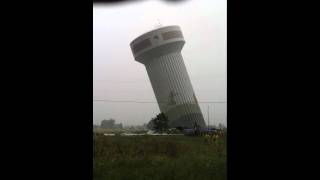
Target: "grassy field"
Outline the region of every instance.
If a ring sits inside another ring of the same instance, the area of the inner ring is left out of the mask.
[[[226,137],[221,137],[216,141],[207,142],[204,137],[170,136],[105,136],[101,135],[94,137],[94,148],[93,171],[94,180],[199,180],[226,180]]]

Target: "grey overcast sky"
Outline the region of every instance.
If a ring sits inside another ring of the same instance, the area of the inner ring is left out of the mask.
[[[226,34],[226,0],[190,0],[178,3],[169,3],[159,0],[145,0],[122,4],[112,5],[94,5],[93,12],[93,99],[148,101],[156,102],[155,96],[153,91],[146,71],[144,66],[134,60],[129,44],[134,39],[140,35],[155,28],[159,20],[162,26],[177,25],[181,27],[186,42],[182,51],[182,55],[196,95],[199,102],[210,101],[227,101],[226,90],[226,75],[227,69],[226,65],[227,61],[226,52],[227,39]],[[104,102],[98,101],[93,101],[93,124],[100,124],[101,120],[112,118],[116,120],[116,123],[123,123],[123,125],[141,125],[148,122],[153,117],[160,113],[157,103]],[[216,103],[212,104],[200,103],[201,109],[207,124],[208,116],[207,108],[209,104],[209,125],[221,123],[226,125],[227,121],[226,110],[227,103]]]

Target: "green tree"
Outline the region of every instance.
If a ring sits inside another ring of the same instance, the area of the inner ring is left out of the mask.
[[[153,125],[153,130],[156,132],[163,132],[167,130],[169,128],[168,124],[168,120],[167,116],[163,113],[161,113],[157,115],[157,117],[151,120]]]
[[[152,118],[147,124],[146,126],[148,129],[153,130],[154,128],[154,119],[156,118]]]
[[[100,127],[104,129],[110,129],[115,127],[115,120],[114,119],[110,119],[108,120],[102,120],[101,123]]]

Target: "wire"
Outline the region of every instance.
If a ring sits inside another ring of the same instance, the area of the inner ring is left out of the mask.
[[[93,102],[108,102],[123,103],[169,103],[167,102],[162,102],[148,101],[144,101],[128,100],[116,100],[100,99],[94,99]],[[228,103],[225,101],[198,101],[198,103]]]

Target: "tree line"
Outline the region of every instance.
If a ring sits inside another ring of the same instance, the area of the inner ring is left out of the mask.
[[[122,123],[117,124],[114,122],[117,122],[113,119],[111,119],[107,120],[105,119],[101,121],[100,126],[98,125],[94,125],[93,128],[97,128],[108,129],[122,129],[123,127]]]

